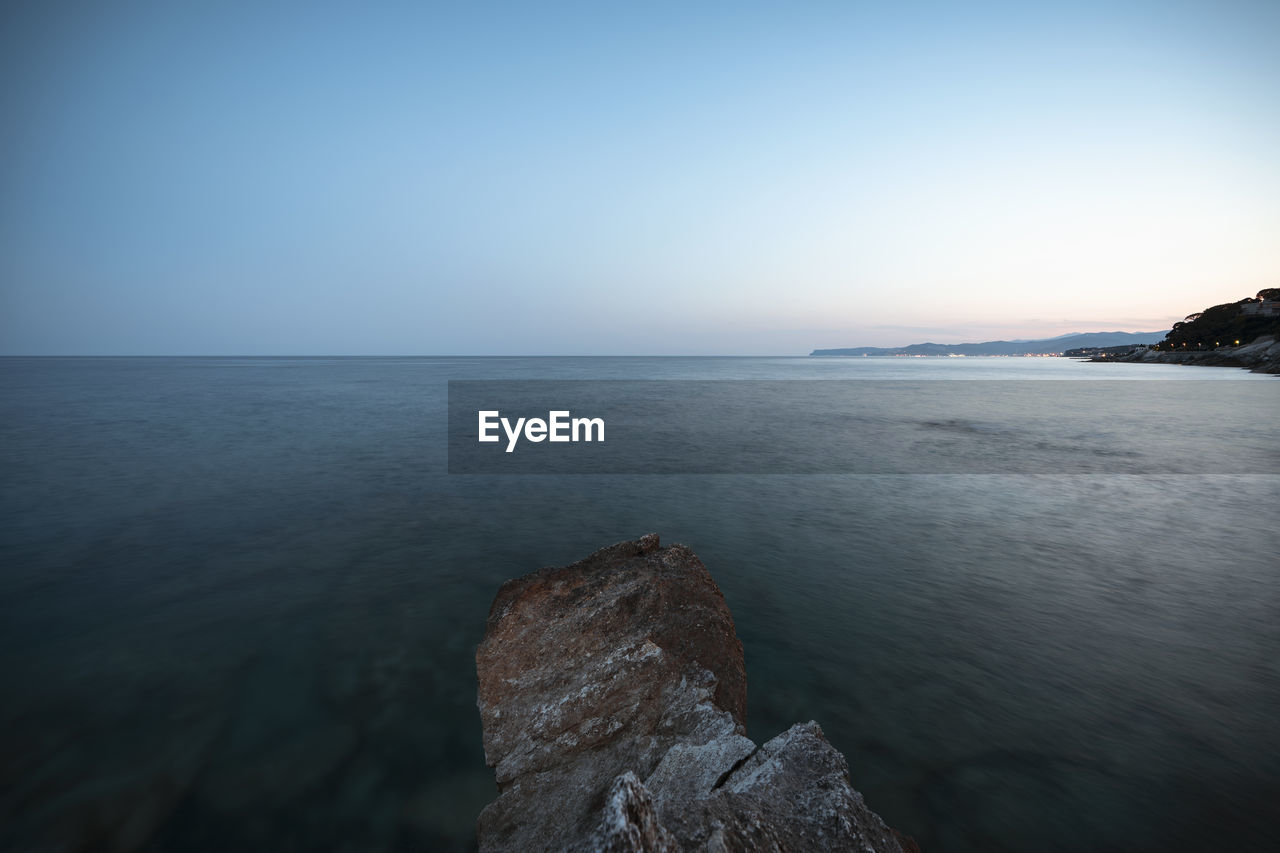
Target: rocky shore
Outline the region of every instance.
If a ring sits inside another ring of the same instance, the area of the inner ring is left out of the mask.
[[[1090,361],[1108,363],[1123,362],[1180,364],[1245,368],[1258,373],[1280,374],[1280,343],[1275,336],[1265,336],[1243,345],[1235,347],[1220,347],[1209,350],[1194,350],[1182,351],[1172,350],[1138,349],[1127,354],[1115,356],[1094,356]]]
[[[916,844],[888,827],[851,787],[847,763],[814,722],[800,724],[759,746],[745,736],[747,690],[742,647],[722,594],[699,559],[683,545],[660,547],[657,534],[619,543],[566,567],[544,569],[504,583],[492,604],[483,641],[477,651],[478,698],[487,764],[494,768],[499,793],[477,819],[480,851],[752,851],[851,850],[891,853],[917,850]]]

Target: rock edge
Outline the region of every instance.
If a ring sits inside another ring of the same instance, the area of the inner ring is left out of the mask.
[[[919,849],[886,825],[851,787],[846,759],[827,742],[817,722],[798,724],[759,747],[745,736],[746,684],[742,648],[724,597],[699,559],[684,545],[661,547],[656,533],[617,544],[566,567],[543,569],[505,583],[496,595],[477,654],[478,698],[487,764],[494,768],[499,794],[477,819],[480,851],[736,851],[856,850],[895,853]]]

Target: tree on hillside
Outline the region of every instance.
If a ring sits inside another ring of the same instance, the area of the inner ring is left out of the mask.
[[[1227,303],[1213,306],[1202,311],[1188,315],[1185,320],[1174,324],[1159,348],[1164,349],[1214,349],[1220,346],[1232,346],[1248,343],[1260,336],[1268,334],[1280,335],[1280,316],[1245,312],[1245,306],[1255,304],[1259,300],[1268,300],[1280,298],[1280,287],[1260,291],[1257,298],[1247,298],[1235,303]]]

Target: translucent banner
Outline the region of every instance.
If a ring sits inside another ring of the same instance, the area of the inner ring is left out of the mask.
[[[1212,381],[871,381],[803,380],[609,381],[470,380],[449,382],[449,473],[454,474],[936,474],[981,473],[1040,474],[1280,474],[1280,446],[1274,426],[1280,422],[1280,383]]]

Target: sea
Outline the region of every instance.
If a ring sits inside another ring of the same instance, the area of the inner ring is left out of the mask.
[[[852,782],[873,809],[928,851],[1178,851],[1274,849],[1280,826],[1280,379],[1225,368],[1087,363],[1055,358],[1,358],[0,370],[0,849],[31,851],[461,851],[475,849],[474,818],[497,791],[482,751],[473,657],[494,595],[504,580],[651,532],[694,549],[724,592],[746,652],[749,735],[759,742],[810,719],[848,759]],[[610,473],[449,473],[448,384],[475,380],[624,383],[642,379],[651,394],[684,382],[756,383],[832,380],[830,398],[880,381],[963,414],[893,409],[904,394],[863,395],[863,414],[890,430],[830,419],[785,395],[752,398],[798,422],[822,421],[843,440],[812,447],[828,462],[723,474],[632,470]],[[1064,427],[1028,419],[1028,398],[1106,384]],[[887,434],[899,443],[882,458],[926,459],[920,466],[842,467],[846,451],[875,459]]]

